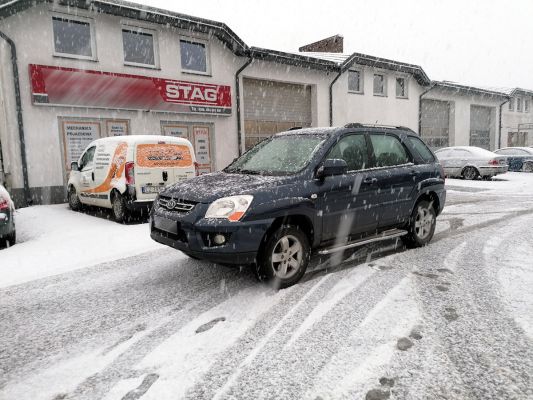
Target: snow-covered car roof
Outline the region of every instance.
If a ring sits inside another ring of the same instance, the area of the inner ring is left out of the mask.
[[[1,184],[0,185],[0,198],[5,199],[8,201],[11,206],[11,207],[14,211],[15,207],[14,203],[12,200],[9,193],[5,187]]]
[[[442,151],[449,150],[466,150],[475,155],[479,156],[490,157],[499,156],[499,155],[493,152],[479,147],[473,146],[451,146],[453,147],[448,147],[439,149],[434,152],[437,154]]]

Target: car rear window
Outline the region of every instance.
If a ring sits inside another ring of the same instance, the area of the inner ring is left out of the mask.
[[[164,167],[168,168],[177,167],[191,167],[193,163],[192,155],[189,147],[185,145],[175,144],[164,144],[141,144],[137,145],[136,158],[136,162],[137,166],[147,168],[155,168]]]
[[[435,161],[435,159],[433,155],[429,149],[425,144],[423,141],[416,137],[409,136],[407,140],[408,140],[412,147],[416,152],[420,159],[427,163],[431,163]]]

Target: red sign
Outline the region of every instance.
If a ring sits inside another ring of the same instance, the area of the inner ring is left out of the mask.
[[[37,104],[124,109],[135,109],[165,111],[183,113],[222,114],[227,115],[231,114],[231,86],[184,81],[135,75],[30,64],[29,68],[32,87],[33,103]]]

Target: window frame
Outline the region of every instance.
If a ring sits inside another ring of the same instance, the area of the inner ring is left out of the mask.
[[[348,71],[348,93],[357,94],[364,94],[364,74],[363,69],[350,68]],[[355,72],[359,73],[359,91],[353,90],[350,89],[350,76],[349,76],[351,72]]]
[[[123,49],[123,61],[125,66],[129,66],[136,67],[152,69],[160,69],[159,51],[159,47],[158,45],[159,41],[158,35],[156,30],[137,25],[125,23],[121,23],[122,51]],[[153,65],[151,64],[138,63],[129,61],[126,61],[126,55],[124,51],[124,35],[123,37],[124,30],[141,33],[148,34],[152,36],[153,43],[154,63]]]
[[[510,111],[514,111],[514,98],[510,98],[509,100],[509,104],[508,109]]]
[[[380,72],[374,72],[373,75],[373,94],[374,96],[383,97],[387,97],[388,95],[388,84],[387,86],[388,77],[386,73]],[[381,93],[376,93],[375,90],[375,84],[374,86],[376,76],[382,76],[383,78],[383,92]]]
[[[52,41],[53,57],[67,58],[74,59],[90,61],[98,61],[97,54],[97,50],[95,32],[95,22],[93,18],[86,17],[82,16],[55,12],[50,14],[50,19],[52,31],[51,39]],[[64,53],[56,51],[55,41],[54,22],[53,24],[54,19],[59,19],[77,22],[87,24],[89,24],[90,39],[92,56],[87,56],[68,53]]]
[[[78,163],[81,172],[89,170],[90,168],[94,168],[94,159],[96,151],[96,144],[92,144],[86,149],[80,157]],[[94,149],[92,156],[92,159],[86,165],[82,165],[81,163],[83,159],[84,156],[92,150],[90,149]]]
[[[409,99],[408,82],[409,82],[407,77],[403,76],[396,76],[395,79],[395,94],[397,99]],[[402,79],[404,83],[404,95],[402,96],[397,95],[398,79]]]
[[[516,111],[518,112],[522,112],[522,99],[519,97],[517,97],[516,106]]]
[[[526,98],[524,100],[524,111],[525,113],[529,113],[530,111],[530,100]]]
[[[368,141],[370,146],[369,150],[370,152],[370,158],[372,169],[385,169],[402,167],[415,165],[415,159],[409,148],[406,146],[401,137],[397,136],[394,134],[386,132],[367,132]],[[371,135],[382,136],[387,136],[392,137],[399,142],[400,145],[404,150],[406,154],[409,161],[407,163],[388,166],[377,166],[377,161],[374,146],[371,139]]]
[[[179,36],[178,42],[179,44],[179,61],[180,69],[182,73],[190,74],[207,76],[211,76],[211,62],[209,40],[200,39],[195,37],[187,36]],[[182,59],[181,42],[183,41],[203,45],[205,49],[206,65],[206,71],[201,71],[185,69],[182,64]]]

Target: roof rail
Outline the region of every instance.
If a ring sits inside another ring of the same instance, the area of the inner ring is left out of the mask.
[[[292,127],[287,130],[289,131],[302,129],[302,127],[300,126],[294,126],[296,127]]]
[[[379,128],[398,129],[405,130],[409,131],[414,132],[411,128],[403,126],[384,125],[382,124],[371,124],[353,123],[349,123],[344,125],[344,128],[353,128],[370,127]]]

